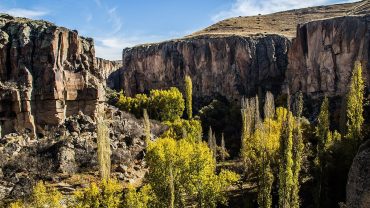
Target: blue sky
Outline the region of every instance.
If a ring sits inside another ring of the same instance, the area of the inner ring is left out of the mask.
[[[21,16],[36,19],[43,19],[71,29],[77,29],[80,35],[94,38],[96,47],[96,55],[107,59],[114,60],[121,59],[121,53],[123,48],[150,42],[156,42],[181,37],[208,26],[218,21],[229,17],[262,14],[296,8],[319,5],[354,1],[356,0],[0,0],[0,12],[7,13],[16,16]]]

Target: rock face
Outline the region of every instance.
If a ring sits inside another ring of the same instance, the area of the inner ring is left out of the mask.
[[[347,190],[347,198],[346,203],[347,207],[354,208],[365,208],[370,207],[370,148],[370,140],[362,145],[353,161],[348,177]]]
[[[122,67],[122,61],[113,61],[107,60],[100,58],[96,58],[95,61],[95,66],[98,70],[97,69],[99,76],[100,79],[107,81],[102,84],[107,84],[109,87],[108,77],[115,71],[116,71]]]
[[[351,74],[355,61],[361,61],[367,87],[370,83],[368,71],[370,67],[369,61],[370,57],[370,14],[363,16],[348,16],[311,22],[298,26],[297,34],[297,38],[293,40],[292,46],[289,51],[289,63],[287,73],[286,82],[294,92],[300,90],[307,94],[312,96],[325,94],[329,96],[342,95],[346,93]]]
[[[93,115],[98,103],[104,100],[103,86],[99,77],[104,78],[113,67],[106,61],[95,58],[94,44],[92,39],[81,37],[75,32],[44,21],[34,21],[23,18],[16,18],[6,15],[0,15],[0,123],[2,130],[2,135],[13,132],[22,132],[26,131],[32,134],[39,133],[46,125],[55,126],[61,123],[66,117],[82,112],[88,115]]]
[[[126,94],[131,95],[144,92],[154,88],[167,88],[171,86],[176,86],[182,89],[185,75],[191,75],[193,82],[193,92],[194,96],[202,98],[213,98],[219,96],[223,96],[231,100],[238,100],[242,94],[253,94],[259,87],[265,90],[278,91],[283,81],[285,70],[287,66],[287,54],[290,43],[288,39],[277,35],[269,35],[265,36],[245,37],[236,36],[220,37],[210,37],[206,36],[189,39],[177,40],[151,45],[145,45],[123,50],[123,66],[119,76],[121,77],[120,84],[117,88],[123,88]]]
[[[369,61],[370,15],[359,15],[357,16],[347,16],[309,22],[298,26],[297,37],[292,40],[279,35],[254,35],[246,37],[240,36],[198,36],[155,44],[137,46],[123,51],[123,66],[120,72],[116,72],[115,88],[122,89],[128,95],[145,92],[154,88],[167,88],[171,86],[183,87],[183,76],[188,73],[193,79],[195,99],[221,96],[225,97],[230,101],[238,101],[241,95],[251,96],[262,91],[268,90],[279,93],[288,86],[293,93],[300,90],[314,99],[317,95],[340,96],[346,93],[348,83],[355,61],[362,61],[364,75],[369,87],[370,81],[368,77]]]
[[[70,193],[77,187],[81,187],[86,182],[83,177],[94,178],[98,178],[97,144],[96,124],[91,117],[83,114],[77,114],[69,117],[61,124],[57,127],[48,129],[47,133],[43,139],[35,139],[31,138],[26,135],[10,134],[0,139],[0,206],[3,199],[19,198],[29,194],[35,182],[42,180],[54,184],[58,184],[62,183],[70,188],[64,191],[65,187],[58,187],[63,191]],[[145,161],[143,161],[145,147],[144,142],[145,135],[142,120],[137,119],[131,115],[109,106],[105,111],[108,123],[112,154],[111,156],[112,166],[112,176],[120,180],[124,183],[135,183],[140,181],[143,177],[146,171]],[[164,126],[152,120],[151,127],[152,138],[161,134],[167,129]],[[75,176],[79,179],[74,180]]]

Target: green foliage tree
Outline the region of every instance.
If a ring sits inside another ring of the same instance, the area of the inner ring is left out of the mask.
[[[150,93],[150,101],[149,108],[151,117],[156,118],[157,118],[162,121],[173,121],[180,118],[182,116],[185,106],[183,96],[180,91],[176,88],[172,87],[168,90],[151,90]]]
[[[14,208],[43,208],[47,207],[52,208],[61,208],[63,207],[62,202],[62,194],[54,188],[47,188],[42,181],[39,181],[33,188],[32,194],[30,200],[25,202],[20,201],[16,201],[16,202],[10,204],[9,207]]]
[[[295,116],[296,116],[294,125],[293,134],[293,140],[292,153],[293,165],[292,169],[293,177],[293,183],[291,197],[291,207],[294,208],[298,208],[300,207],[300,203],[299,190],[300,190],[299,175],[301,170],[301,166],[303,154],[304,147],[302,131],[301,120],[303,108],[303,96],[301,92],[300,92],[295,102],[295,108],[294,106]]]
[[[122,186],[118,181],[114,180],[103,180],[98,186],[95,182],[91,183],[89,187],[75,191],[75,192],[69,205],[70,207],[79,208],[118,208],[122,203]]]
[[[97,119],[97,153],[99,165],[99,170],[101,178],[107,181],[110,177],[111,161],[110,156],[111,154],[110,145],[109,130],[106,122],[107,122],[104,118],[104,117],[101,112]]]
[[[185,103],[182,94],[177,88],[173,87],[167,90],[151,90],[148,96],[144,94],[136,94],[134,98],[125,96],[121,93],[117,102],[116,106],[122,110],[132,113],[138,117],[142,117],[143,109],[147,109],[149,114],[150,118],[157,120],[164,121],[173,121],[181,117],[185,108]]]
[[[146,144],[150,141],[151,137],[151,128],[149,116],[146,109],[143,109],[143,122],[144,126],[145,140]]]
[[[144,185],[144,186],[139,189],[141,190],[137,190],[131,186],[128,189],[125,194],[124,201],[124,207],[127,208],[146,208],[151,207],[150,205],[155,203],[156,200],[155,195],[150,185]]]
[[[193,118],[192,117],[192,81],[190,77],[191,76],[186,75],[185,78],[185,90],[186,106],[186,110],[188,118],[189,119]]]
[[[349,91],[347,95],[347,131],[346,138],[353,142],[353,152],[355,152],[361,141],[363,136],[362,133],[362,127],[364,120],[363,113],[364,91],[364,81],[362,75],[362,69],[361,62],[357,61],[353,70],[350,82]]]
[[[186,139],[177,140],[170,138],[163,138],[149,144],[146,156],[146,160],[150,171],[147,176],[148,183],[152,187],[157,199],[157,206],[162,207],[171,207],[173,204],[176,208],[183,206],[185,202],[184,196],[190,197],[197,201],[199,207],[215,207],[217,202],[225,202],[226,199],[224,193],[225,188],[238,179],[237,175],[229,171],[223,171],[218,175],[215,174],[215,163],[211,151],[204,142],[193,142]]]
[[[178,140],[184,138],[188,139],[195,142],[196,141],[201,141],[202,137],[202,128],[201,123],[199,120],[193,119],[189,120],[181,119],[176,119],[175,121],[171,122],[167,121],[163,123],[169,127],[169,129],[162,135],[165,137],[170,137]],[[186,132],[186,134],[183,133]]]
[[[287,208],[291,207],[291,196],[292,188],[294,183],[293,178],[293,173],[292,169],[293,165],[292,154],[293,141],[292,126],[292,116],[289,110],[286,117],[283,123],[283,126],[280,141],[280,149],[279,182],[279,191],[278,189],[279,197],[279,201],[278,203],[280,208]]]

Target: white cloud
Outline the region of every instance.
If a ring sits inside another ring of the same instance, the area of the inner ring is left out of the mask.
[[[113,30],[111,33],[114,34],[118,32],[122,29],[122,21],[119,15],[118,16],[116,12],[117,8],[115,7],[109,9],[108,8],[107,13],[109,17],[108,21],[112,24]]]
[[[4,10],[0,11],[9,14],[13,16],[20,17],[32,18],[36,18],[44,16],[48,14],[50,12],[43,10],[36,10],[30,9],[16,8],[13,8]]]
[[[321,5],[330,4],[330,0],[236,0],[232,5],[230,9],[220,12],[212,17],[212,19],[214,22],[222,20],[227,18],[239,16],[248,16],[260,14],[266,14],[281,11],[287,10],[307,7]],[[341,2],[354,2],[354,0],[344,0]]]
[[[110,60],[121,60],[122,52],[123,49],[127,47],[131,47],[139,44],[142,43],[138,38],[122,37],[111,37],[109,38],[95,38],[95,44],[96,56],[99,57]]]

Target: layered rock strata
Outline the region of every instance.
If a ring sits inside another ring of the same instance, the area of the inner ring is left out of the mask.
[[[0,14],[0,125],[2,130],[1,135],[13,132],[28,132],[33,135],[48,126],[55,126],[61,123],[67,117],[82,112],[87,115],[93,115],[99,102],[104,101],[104,94],[102,81],[114,67],[110,62],[95,58],[94,44],[92,39],[79,36],[77,31],[72,31],[62,27],[58,27],[48,22],[42,21],[35,21],[23,18],[15,18],[8,15]]]
[[[245,37],[236,36],[220,37],[210,37],[206,36],[189,39],[177,40],[149,45],[144,45],[123,50],[123,64],[122,69],[119,75],[121,78],[118,88],[123,88],[126,94],[131,95],[138,93],[146,92],[151,89],[160,88],[167,88],[171,86],[176,86],[182,89],[185,75],[191,76],[193,83],[193,93],[195,97],[202,98],[213,98],[219,96],[224,96],[231,100],[238,100],[240,95],[249,94],[253,94],[260,88],[267,90],[278,91],[284,80],[284,74],[288,63],[287,56],[288,50],[290,43],[288,39],[284,37],[276,35],[269,35],[265,36]]]

